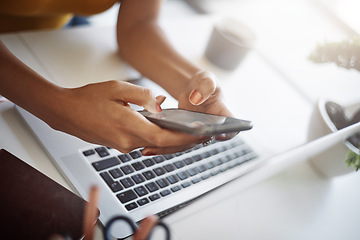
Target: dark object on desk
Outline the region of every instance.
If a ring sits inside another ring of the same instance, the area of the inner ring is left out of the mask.
[[[0,226],[1,239],[48,239],[49,236],[56,233],[69,236],[73,239],[79,239],[83,236],[82,229],[84,208],[86,203],[84,200],[43,174],[5,150],[1,148],[0,153],[0,205],[2,222]]]
[[[329,117],[337,129],[339,130],[356,123],[360,121],[360,109],[359,109],[351,116],[350,117],[346,116],[344,107],[334,102],[330,101],[328,101],[325,105],[327,113]],[[360,145],[360,133],[358,133],[353,135],[348,139],[347,140],[357,149]]]

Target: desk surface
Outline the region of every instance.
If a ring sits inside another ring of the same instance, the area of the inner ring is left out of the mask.
[[[252,135],[272,152],[277,153],[306,142],[309,119],[315,102],[320,95],[325,94],[340,98],[346,97],[342,93],[346,90],[348,96],[353,94],[352,89],[360,89],[359,75],[352,72],[347,72],[330,65],[317,67],[303,59],[314,39],[308,39],[303,48],[294,50],[291,40],[297,38],[290,34],[291,39],[280,44],[268,32],[280,33],[283,27],[273,28],[265,27],[260,20],[251,23],[251,7],[246,5],[243,17],[248,17],[246,23],[254,28],[258,36],[258,50],[249,54],[239,68],[233,73],[224,72],[211,65],[203,57],[203,50],[211,30],[212,18],[180,19],[162,23],[166,33],[179,51],[198,64],[215,72],[220,76],[220,84],[224,90],[227,103],[236,116],[244,116],[254,121],[255,128],[246,134]],[[331,180],[319,178],[305,161],[265,181],[245,190],[237,189],[237,180],[200,199],[184,209],[165,218],[166,222],[170,224],[175,239],[358,239],[357,223],[360,218],[360,211],[356,207],[360,200],[360,194],[357,190],[360,186],[360,175],[355,173]],[[61,71],[60,65],[67,61],[67,56],[49,60],[47,53],[54,51],[50,39],[60,35],[64,36],[73,31],[78,34],[86,32],[103,31],[111,37],[115,29],[84,29],[61,31],[19,33],[0,36],[5,43],[19,58],[49,79],[59,84],[70,84],[62,81],[61,77],[72,75],[72,72]],[[0,103],[0,147],[7,149],[65,186],[69,186],[55,168],[40,146],[12,108],[12,102]],[[107,78],[119,76],[120,71],[111,71]],[[323,29],[324,25],[318,24],[309,29],[313,34],[318,27]],[[114,39],[107,44],[110,51],[116,44]],[[271,11],[260,8],[263,14],[269,16]],[[295,15],[294,22],[298,24],[302,17]],[[337,36],[343,35],[342,31],[335,31]],[[137,75],[131,70],[129,77]],[[275,8],[276,12],[281,14],[280,9]],[[286,17],[292,12],[286,12]],[[102,239],[98,233],[97,239]],[[301,5],[302,9],[308,5]]]

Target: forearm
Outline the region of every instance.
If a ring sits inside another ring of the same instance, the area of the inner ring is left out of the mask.
[[[174,97],[178,99],[180,93],[186,89],[191,79],[200,69],[181,56],[171,45],[168,41],[164,33],[157,23],[157,13],[148,16],[145,14],[144,19],[137,19],[131,15],[131,11],[122,11],[120,8],[118,26],[118,41],[120,52],[123,58],[138,70],[142,74],[160,85],[164,88]],[[154,2],[160,3],[162,1],[149,1],[149,6],[142,6],[148,8],[158,8],[158,6],[154,6]],[[129,10],[125,0],[122,4],[124,9]]]
[[[28,67],[18,59],[6,48],[4,44],[0,40],[0,94],[7,98],[16,104],[26,109],[34,114],[44,120],[51,114],[53,114],[54,108],[60,100],[60,96],[61,88],[51,83],[45,79]]]

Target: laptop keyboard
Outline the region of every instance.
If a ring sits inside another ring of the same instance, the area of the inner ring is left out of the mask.
[[[208,145],[204,146],[201,144],[185,151],[173,154],[152,156],[143,156],[140,150],[136,150],[127,154],[123,154],[114,149],[101,146],[91,149],[83,150],[83,155],[88,158],[94,168],[112,191],[129,212],[130,211],[173,194],[179,194],[182,189],[189,188],[200,182],[208,179],[219,174],[226,174],[227,170],[234,168],[257,157],[256,153],[245,143],[238,136],[230,140],[221,142],[216,141]]]

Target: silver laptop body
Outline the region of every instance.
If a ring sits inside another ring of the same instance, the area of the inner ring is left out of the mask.
[[[259,167],[262,162],[259,153],[255,153],[252,148],[239,137],[223,142],[218,142],[205,146],[199,145],[185,152],[161,156],[147,157],[141,155],[141,151],[137,150],[129,154],[123,154],[117,150],[88,143],[68,134],[54,130],[41,120],[16,105],[16,109],[30,128],[50,158],[65,178],[84,199],[88,200],[89,189],[93,185],[99,186],[101,193],[99,204],[100,215],[99,219],[104,224],[115,215],[127,215],[137,222],[150,214],[156,214],[164,216],[186,205],[195,199],[214,189]],[[118,238],[123,238],[132,234],[131,229],[118,227],[112,230],[112,234]]]

